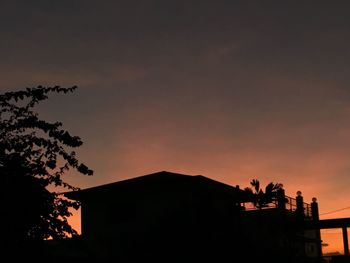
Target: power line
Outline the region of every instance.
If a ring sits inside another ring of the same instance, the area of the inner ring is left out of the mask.
[[[349,207],[345,207],[340,209],[335,210],[320,214],[321,215],[325,215],[334,213],[348,209],[350,209],[350,205]]]

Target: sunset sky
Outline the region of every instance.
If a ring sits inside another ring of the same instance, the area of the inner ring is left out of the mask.
[[[46,1],[3,0],[0,4],[0,92],[41,85],[80,86],[74,94],[53,96],[39,108],[41,116],[47,120],[62,121],[66,129],[82,138],[85,143],[77,152],[80,159],[95,171],[94,176],[88,177],[74,173],[68,174],[66,180],[77,186],[84,188],[117,181],[163,170],[193,175],[200,174],[232,185],[249,186],[250,179],[257,178],[264,184],[271,182],[283,183],[287,195],[294,197],[297,190],[302,191],[305,201],[310,202],[312,197],[317,197],[322,218],[350,217],[350,147],[350,1],[251,1],[237,0],[200,1],[190,0],[98,1],[76,0]],[[327,213],[339,209],[343,211]]]

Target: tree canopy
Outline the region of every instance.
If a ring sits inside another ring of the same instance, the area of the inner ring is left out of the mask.
[[[28,240],[40,240],[52,238],[62,238],[78,234],[69,224],[67,218],[71,215],[70,208],[79,209],[80,202],[68,200],[54,189],[73,191],[79,189],[62,180],[62,176],[72,168],[85,175],[92,175],[93,171],[79,161],[76,154],[72,149],[82,146],[83,141],[77,136],[73,136],[67,131],[63,129],[61,122],[50,122],[40,119],[38,114],[34,109],[36,105],[47,99],[51,93],[70,93],[75,91],[77,87],[62,88],[58,86],[52,87],[39,86],[22,90],[4,93],[0,95],[0,149],[1,203],[2,233],[2,241],[17,243]]]

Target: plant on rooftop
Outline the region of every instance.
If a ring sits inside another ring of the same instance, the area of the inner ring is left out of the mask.
[[[270,182],[265,188],[265,190],[264,190],[260,187],[260,183],[258,179],[253,179],[250,183],[251,187],[247,187],[244,189],[250,196],[253,204],[256,208],[261,209],[269,206],[272,202],[277,200],[277,196],[279,188],[280,189],[282,189],[282,185],[283,184]]]

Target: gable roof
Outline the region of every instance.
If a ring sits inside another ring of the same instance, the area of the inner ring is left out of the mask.
[[[180,188],[184,186],[195,188],[200,188],[224,194],[228,194],[235,198],[245,199],[244,191],[237,186],[236,187],[216,181],[201,175],[188,175],[166,171],[158,172],[116,182],[71,192],[63,194],[70,199],[79,200],[100,195],[106,193],[126,191],[134,189],[148,188],[153,189],[158,187],[165,188],[176,187]]]

